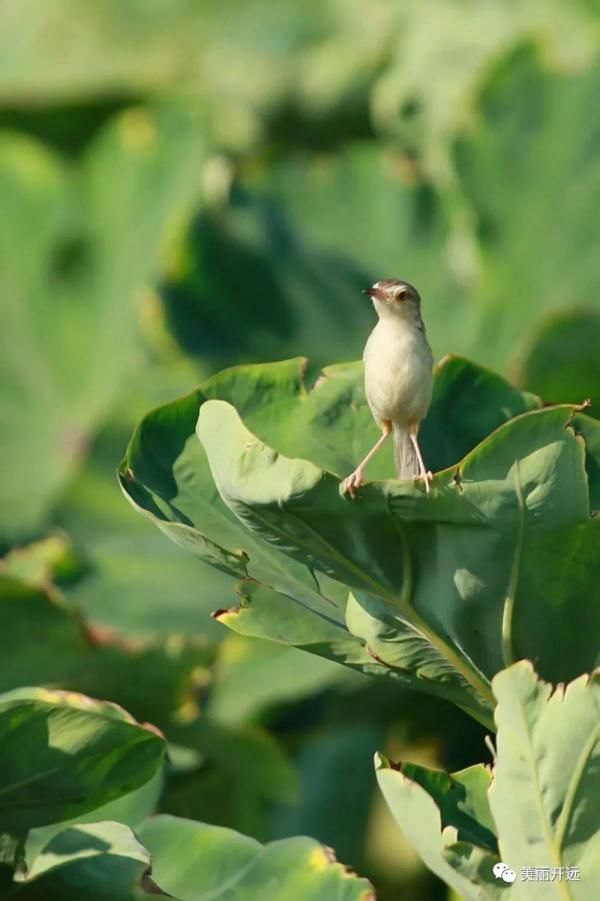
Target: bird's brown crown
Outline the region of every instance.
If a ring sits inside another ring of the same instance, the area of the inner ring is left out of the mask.
[[[419,303],[420,297],[416,288],[409,283],[399,279],[383,279],[374,283],[370,288],[363,291],[373,299],[384,300],[390,302],[401,302],[405,300],[410,299]]]

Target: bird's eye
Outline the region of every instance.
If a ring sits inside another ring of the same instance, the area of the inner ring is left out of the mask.
[[[408,293],[406,288],[403,287],[396,290],[396,298],[399,300],[404,300],[407,296]]]

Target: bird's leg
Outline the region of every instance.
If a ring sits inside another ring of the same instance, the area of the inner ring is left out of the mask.
[[[432,473],[426,470],[420,449],[417,436],[419,428],[414,426],[409,429],[410,438],[414,448],[419,466],[419,475],[415,478],[419,480],[424,480],[425,484],[426,493],[430,492],[429,483],[432,478]]]
[[[344,480],[342,489],[344,493],[349,493],[353,499],[356,495],[356,490],[364,484],[364,471],[369,462],[376,454],[390,435],[392,431],[392,423],[388,420],[381,422],[382,434],[375,444],[368,453],[355,470]]]

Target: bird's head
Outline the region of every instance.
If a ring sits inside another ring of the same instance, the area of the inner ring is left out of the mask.
[[[411,319],[415,317],[420,317],[420,307],[421,301],[418,291],[411,284],[399,279],[385,279],[376,282],[369,288],[362,292],[370,297],[379,316],[398,316],[402,318]]]

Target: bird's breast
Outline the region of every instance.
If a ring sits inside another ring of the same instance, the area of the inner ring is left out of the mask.
[[[414,326],[401,322],[386,322],[380,321],[371,334],[366,345],[364,355],[366,397],[374,417],[379,421],[390,420],[399,424],[418,422],[425,416],[431,400],[432,384],[432,354],[423,331]]]

